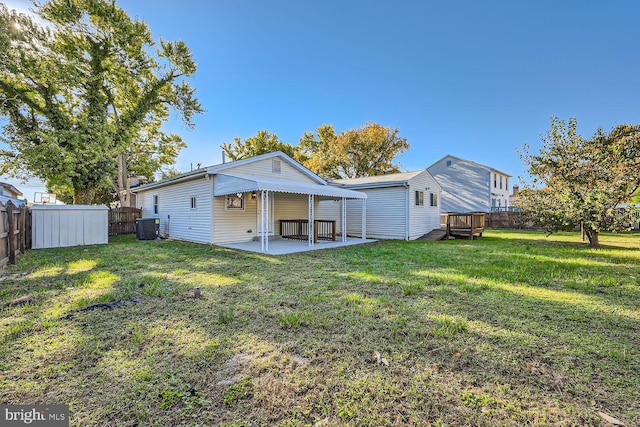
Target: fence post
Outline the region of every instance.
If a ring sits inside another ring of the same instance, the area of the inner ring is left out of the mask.
[[[14,205],[10,200],[6,206],[6,210],[8,222],[8,226],[7,230],[8,234],[8,250],[9,264],[15,264],[16,260],[15,229],[15,223],[13,215],[13,211]]]

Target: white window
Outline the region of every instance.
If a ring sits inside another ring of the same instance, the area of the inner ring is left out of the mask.
[[[435,193],[430,193],[430,206],[435,207],[439,206],[438,205],[438,195]]]
[[[226,196],[226,200],[225,209],[228,210],[244,210],[244,194],[242,193],[237,193],[239,194],[230,195]]]
[[[153,208],[153,212],[154,214],[158,214],[159,212],[159,201],[158,194],[154,194],[152,200]]]
[[[197,198],[196,196],[192,196],[190,202],[190,207],[192,210],[197,209]]]
[[[418,206],[423,206],[424,204],[424,192],[422,191],[415,191],[415,205]]]

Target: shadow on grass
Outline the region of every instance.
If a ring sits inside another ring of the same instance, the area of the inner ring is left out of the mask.
[[[591,274],[619,276],[610,258],[592,264],[547,258],[537,262],[521,255],[526,239],[509,249],[491,240],[439,244],[395,242],[271,258],[229,250],[177,242],[138,242],[122,239],[105,248],[63,251],[46,264],[35,256],[19,268],[54,268],[53,279],[25,277],[10,283],[12,295],[35,293],[38,297],[34,305],[2,309],[3,325],[13,324],[13,332],[2,345],[1,380],[10,401],[46,401],[50,399],[73,403],[74,423],[133,425],[161,420],[164,425],[185,422],[303,425],[327,419],[330,424],[389,425],[444,423],[460,426],[474,419],[477,425],[541,424],[596,424],[592,403],[631,422],[640,416],[636,395],[640,373],[638,348],[637,283],[627,279],[624,293],[598,294],[586,289],[564,289],[561,280],[577,282]],[[63,314],[74,308],[73,289],[105,289],[86,304],[106,298],[143,298],[143,303],[107,310],[95,310],[62,320],[46,310],[53,304]],[[86,271],[70,273],[69,266],[86,258],[96,262]],[[544,246],[528,250],[538,256],[555,248]],[[192,287],[201,286],[203,299],[192,299]],[[522,263],[530,270],[515,273],[513,267]],[[375,360],[376,351],[389,362],[388,366]],[[98,282],[103,277],[115,277],[110,283]],[[566,301],[554,299],[559,291]]]

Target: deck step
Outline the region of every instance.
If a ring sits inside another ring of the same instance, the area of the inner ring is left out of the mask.
[[[419,240],[432,241],[437,241],[445,239],[446,235],[446,230],[440,229],[435,229],[430,232],[426,234],[419,238]]]

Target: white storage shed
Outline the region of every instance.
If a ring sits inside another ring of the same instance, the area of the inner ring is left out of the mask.
[[[38,249],[103,244],[108,244],[108,216],[109,208],[103,205],[35,205],[31,207],[32,221],[32,249]]]

